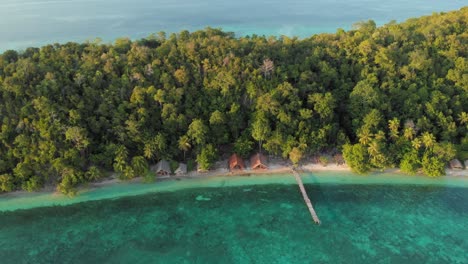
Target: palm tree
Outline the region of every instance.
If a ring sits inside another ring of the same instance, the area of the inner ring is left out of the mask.
[[[86,173],[87,178],[91,180],[97,180],[102,177],[102,172],[95,166],[91,166]]]
[[[413,148],[417,150],[421,147],[422,143],[420,139],[419,138],[415,138],[412,142],[412,144]]]
[[[126,166],[127,162],[128,155],[128,151],[125,146],[121,145],[116,149],[116,151],[114,161],[114,170],[119,172],[123,172]]]
[[[385,138],[385,133],[383,131],[379,130],[375,135],[374,133],[374,138],[377,140],[384,140]]]
[[[179,149],[183,151],[184,155],[184,160],[185,162],[185,157],[186,151],[190,150],[191,146],[190,144],[190,140],[188,136],[186,134],[179,139],[178,144]]]
[[[156,158],[156,156],[164,156],[166,147],[166,140],[163,134],[159,133],[153,138],[147,139],[145,142],[143,152],[144,150],[143,155],[146,159],[151,160]]]
[[[145,143],[144,148],[144,157],[150,160],[154,157],[155,151],[155,146],[154,141],[150,140],[149,140]]]
[[[390,136],[394,139],[398,138],[398,131],[400,123],[400,121],[396,118],[392,118],[394,119],[390,120],[388,125],[390,130]]]
[[[378,140],[373,140],[369,143],[368,150],[368,151],[371,156],[377,156],[379,153],[380,152],[379,145],[377,141]]]
[[[468,113],[464,112],[463,112],[459,114],[458,120],[459,120],[461,124],[468,124]]]
[[[359,141],[361,144],[366,145],[372,140],[372,133],[370,133],[369,129],[363,129],[358,133]]]
[[[422,141],[424,144],[426,148],[432,148],[434,145],[436,141],[434,135],[428,132],[424,132],[422,135]]]
[[[146,160],[143,156],[134,156],[132,160],[132,167],[134,174],[138,176],[142,176],[147,172],[148,168],[148,164]]]
[[[406,127],[404,130],[404,132],[403,137],[407,139],[408,140],[412,140],[414,136],[414,129],[411,127]]]

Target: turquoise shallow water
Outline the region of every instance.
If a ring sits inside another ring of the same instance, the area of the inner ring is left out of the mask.
[[[287,184],[296,184],[294,177],[290,174],[262,174],[264,175],[244,176],[219,176],[189,179],[184,179],[180,181],[159,181],[150,184],[140,183],[122,182],[103,187],[95,188],[83,188],[76,197],[68,197],[60,194],[52,193],[15,193],[0,195],[0,211],[6,211],[58,205],[67,205],[82,202],[106,199],[111,199],[126,196],[131,196],[157,192],[161,192],[176,191],[193,188],[204,188],[208,187],[213,188],[232,187],[250,185]],[[304,183],[321,184],[335,184],[346,185],[350,184],[379,185],[411,185],[434,186],[461,187],[468,188],[468,177],[445,177],[433,178],[422,176],[408,176],[403,174],[387,173],[376,173],[368,175],[357,175],[349,172],[321,171],[323,172],[303,173],[302,176]]]
[[[0,51],[8,49],[23,49],[29,46],[36,46],[59,42],[76,41],[80,42],[98,37],[107,42],[119,37],[126,36],[134,39],[144,37],[159,31],[174,32],[203,29],[208,26],[221,28],[235,32],[238,36],[255,34],[262,35],[281,35],[305,37],[318,33],[333,33],[338,28],[349,29],[353,23],[363,20],[373,19],[380,25],[393,20],[402,21],[406,19],[443,11],[455,10],[467,5],[466,0],[452,0],[448,1],[432,0],[395,0],[391,1],[371,0],[290,0],[286,1],[270,0],[240,0],[234,1],[206,0],[202,1],[196,0],[0,0]]]
[[[466,251],[468,247],[468,189],[433,185],[427,185],[333,184],[307,184],[306,188],[322,221],[322,226],[314,225],[296,185],[287,184],[275,184],[186,189],[175,192],[163,192],[60,206],[11,211],[0,213],[0,258],[3,263],[373,263],[467,263]]]

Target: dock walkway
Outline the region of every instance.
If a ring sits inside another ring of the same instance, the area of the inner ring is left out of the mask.
[[[298,184],[304,200],[309,210],[313,220],[316,224],[320,224],[320,221],[317,215],[309,198],[307,194],[302,181],[299,174],[298,174],[296,170],[292,168],[292,172]]]

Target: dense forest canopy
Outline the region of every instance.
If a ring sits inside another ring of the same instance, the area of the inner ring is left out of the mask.
[[[161,33],[137,41],[121,38],[111,45],[97,42],[57,44],[17,52],[9,50],[0,55],[0,188],[3,192],[17,189],[34,190],[46,184],[57,184],[60,191],[69,193],[77,184],[101,178],[104,171],[114,170],[127,179],[146,173],[149,164],[163,158],[175,160],[194,159],[205,169],[227,148],[246,156],[259,150],[297,161],[303,155],[331,149],[342,151],[349,165],[357,172],[365,172],[372,168],[400,167],[411,174],[421,168],[427,175],[441,175],[447,161],[457,155],[464,159],[468,150],[468,29],[468,7],[457,11],[413,19],[400,24],[392,22],[378,28],[373,21],[357,23],[352,31],[337,30],[336,34],[319,34],[306,39],[255,36],[235,38],[234,34],[210,28],[192,33],[185,31],[167,36]]]

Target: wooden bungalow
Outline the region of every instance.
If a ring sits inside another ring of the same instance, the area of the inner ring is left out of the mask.
[[[243,160],[238,154],[234,153],[234,155],[233,153],[229,159],[229,168],[231,171],[236,170],[241,170],[245,169],[244,161]]]
[[[250,160],[250,163],[252,170],[263,170],[268,169],[266,158],[263,154],[259,153],[253,155]]]
[[[187,174],[187,165],[183,163],[179,163],[179,165],[177,169],[176,169],[174,173],[178,176],[185,175]]]
[[[156,166],[156,174],[163,176],[167,176],[170,175],[171,171],[170,167],[169,162],[165,160],[162,160],[158,162]]]
[[[457,159],[454,159],[450,161],[450,168],[453,169],[463,169],[463,166],[461,162]]]

